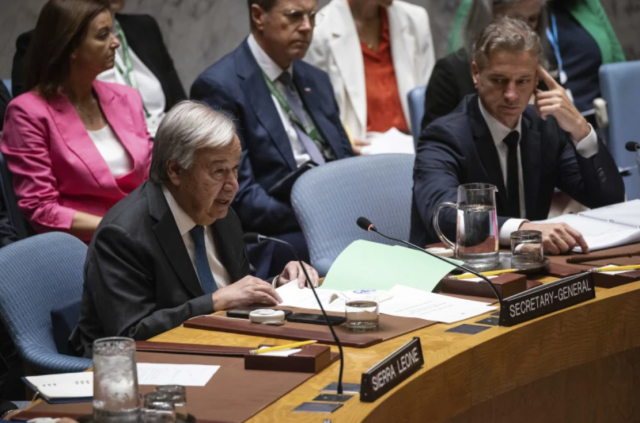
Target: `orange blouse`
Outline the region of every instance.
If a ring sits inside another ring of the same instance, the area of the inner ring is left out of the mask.
[[[394,127],[405,133],[409,133],[409,128],[404,115],[392,58],[390,40],[389,23],[386,9],[381,8],[382,29],[377,51],[374,51],[361,41],[361,47],[363,56],[367,99],[367,132],[385,132]]]

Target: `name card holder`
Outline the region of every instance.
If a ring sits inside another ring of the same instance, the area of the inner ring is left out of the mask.
[[[311,373],[318,374],[338,358],[338,354],[332,354],[329,346],[319,345],[314,344],[301,347],[301,351],[287,356],[252,355],[248,354],[244,356],[245,370],[257,370]]]
[[[486,297],[495,300],[495,294],[489,285],[483,281],[479,282],[466,279],[452,279],[448,276],[443,279],[438,286],[441,293],[455,294],[462,295],[480,297]],[[515,273],[506,273],[491,279],[502,299],[527,290],[527,279],[526,275]]]
[[[608,289],[616,287],[637,281],[640,281],[640,270],[632,270],[623,273],[613,274],[614,275],[603,273],[594,273],[593,277],[595,286]]]
[[[414,339],[391,354],[382,361],[365,373],[362,374],[360,396],[360,401],[365,402],[374,402],[379,398],[420,369],[424,364],[424,359],[421,346],[420,338],[415,337]]]
[[[513,326],[569,307],[595,298],[594,276],[592,272],[586,272],[537,287],[516,295],[503,299],[501,309],[499,325],[507,327]]]

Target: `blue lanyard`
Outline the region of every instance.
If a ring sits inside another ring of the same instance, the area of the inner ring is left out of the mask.
[[[551,14],[551,21],[553,32],[548,28],[546,30],[547,37],[554,50],[555,55],[557,60],[559,73],[561,80],[564,73],[563,68],[562,58],[560,53],[559,40],[557,26],[556,18],[555,14]],[[563,86],[565,81],[560,81]]]

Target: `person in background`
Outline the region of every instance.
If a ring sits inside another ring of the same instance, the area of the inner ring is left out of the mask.
[[[550,0],[547,4],[549,16],[549,27],[547,31],[547,35],[557,62],[559,74],[558,80],[571,96],[576,107],[592,125],[596,126],[595,112],[593,103],[595,99],[601,97],[599,77],[600,66],[604,64],[625,61],[625,55],[615,33],[599,0]]]
[[[37,232],[66,231],[86,242],[90,240],[102,217],[116,203],[147,179],[152,143],[146,127],[140,94],[130,86],[96,81],[96,76],[114,66],[115,54],[121,43],[112,32],[113,21],[106,0],[49,0],[41,11],[26,60],[26,93],[15,98],[8,106],[0,148],[13,175],[13,183],[21,212]]]
[[[107,0],[114,20],[112,31],[119,41],[121,46],[116,50],[115,66],[98,75],[97,79],[104,82],[112,82],[130,86],[138,90],[142,98],[148,130],[153,137],[165,113],[174,105],[187,98],[171,57],[164,43],[161,31],[156,21],[152,16],[140,14],[133,15],[120,13],[126,5],[127,0]],[[33,30],[20,35],[17,40],[12,72],[12,90],[15,97],[25,92],[23,60],[33,37]]]
[[[239,189],[234,201],[234,207],[245,231],[252,231],[281,238],[293,244],[303,258],[308,260],[308,248],[290,201],[270,195],[267,191],[309,160],[319,165],[354,155],[348,137],[340,121],[339,111],[329,79],[326,73],[301,60],[305,55],[313,37],[317,4],[317,0],[248,0],[251,22],[251,35],[235,50],[210,67],[198,77],[191,88],[191,98],[202,101],[214,109],[225,111],[238,120],[238,135],[242,143],[243,153],[238,175]],[[275,243],[263,243],[249,247],[250,262],[256,267],[256,275],[265,278],[275,275],[286,262],[294,258],[289,250]]]
[[[4,84],[0,82],[0,133],[2,132],[3,128],[4,119],[6,111],[8,105],[11,100],[11,96],[8,89]]]
[[[393,127],[407,134],[411,131],[407,95],[414,87],[427,85],[435,63],[435,54],[427,11],[421,7],[397,0],[333,0],[318,13],[318,25],[315,31],[312,43],[305,60],[328,73],[333,87],[340,111],[341,120],[351,137],[355,152],[359,154],[362,147],[368,145],[367,132],[385,133]]]
[[[463,21],[457,16],[451,33],[452,45],[456,48],[452,53],[437,61],[427,87],[425,99],[425,112],[422,122],[422,131],[433,121],[452,112],[460,103],[465,96],[476,92],[472,77],[471,67],[473,44],[480,32],[494,20],[505,16],[522,18],[543,40],[545,36],[546,25],[543,12],[543,0],[474,0],[463,3],[460,9],[465,12]]]
[[[414,169],[414,198],[411,227],[411,242],[421,246],[438,241],[432,222],[433,213],[441,202],[456,202],[458,185],[469,183],[488,183],[498,187],[496,196],[500,245],[509,245],[511,232],[519,230],[538,230],[542,232],[544,248],[552,254],[567,252],[578,246],[586,253],[588,248],[581,234],[566,224],[543,224],[528,221],[546,219],[556,185],[590,208],[600,207],[624,201],[625,188],[615,162],[592,127],[572,104],[566,92],[540,65],[543,49],[538,35],[520,19],[505,18],[483,29],[475,44],[472,65],[473,79],[479,94],[467,96],[454,112],[433,122],[421,135]],[[446,236],[455,238],[457,214],[452,210],[441,215],[439,222]],[[537,90],[538,77],[546,83],[548,91]],[[535,106],[528,105],[531,96],[535,94]]]
[[[160,126],[154,148],[149,180],[120,202],[107,213],[90,245],[84,270],[84,284],[81,315],[70,341],[75,354],[91,357],[93,340],[110,336],[124,336],[139,340],[145,340],[177,327],[190,318],[232,308],[246,307],[252,304],[276,305],[282,300],[274,288],[294,281],[303,289],[307,281],[297,261],[289,262],[270,283],[250,275],[249,262],[239,219],[230,206],[238,189],[238,178],[242,149],[231,119],[201,103],[186,100],[171,109]],[[317,271],[304,263],[314,286],[319,284]]]

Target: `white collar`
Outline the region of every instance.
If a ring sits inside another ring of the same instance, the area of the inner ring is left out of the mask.
[[[182,209],[166,186],[162,185],[162,190],[171,211],[175,220],[181,236],[185,235],[187,233],[197,225],[190,216]]]
[[[250,34],[247,41],[253,56],[262,70],[273,83],[285,70],[279,67],[263,49],[259,45],[252,34]],[[287,70],[293,78],[293,68],[291,64]]]
[[[506,126],[493,117],[484,107],[479,97],[478,99],[479,107],[482,115],[489,129],[495,144],[497,146],[513,131],[518,132],[520,141],[522,134],[521,128],[522,122],[522,115],[520,116],[517,124],[515,129],[511,129]]]

